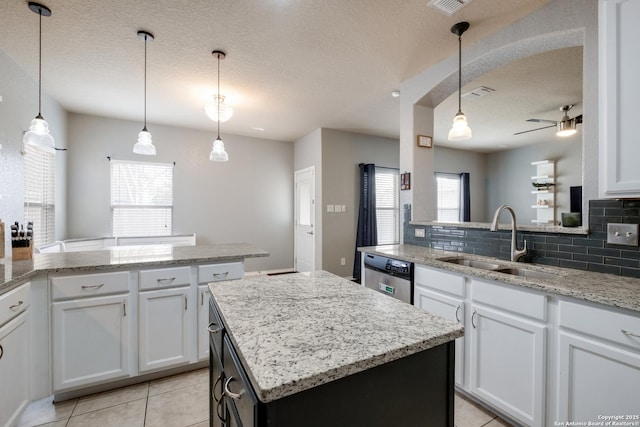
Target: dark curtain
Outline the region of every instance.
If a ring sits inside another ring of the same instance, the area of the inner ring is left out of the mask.
[[[375,164],[359,164],[360,174],[360,200],[357,231],[355,258],[353,272],[354,279],[361,284],[361,253],[356,249],[359,247],[377,245],[376,199],[375,194]]]
[[[460,196],[461,197],[460,204],[460,216],[459,220],[462,222],[470,222],[470,173],[460,173],[460,180],[461,187]]]

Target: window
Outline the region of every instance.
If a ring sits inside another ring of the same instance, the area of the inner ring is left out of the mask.
[[[55,154],[34,146],[25,146],[24,165],[24,218],[25,222],[33,222],[33,246],[38,247],[55,241]]]
[[[437,200],[437,220],[445,222],[458,222],[460,219],[461,183],[461,179],[459,174],[452,174],[436,172]]]
[[[399,171],[396,169],[376,167],[375,172],[376,208],[377,232],[379,245],[399,243],[399,232],[400,228],[399,217]]]
[[[172,235],[173,173],[173,165],[158,163],[119,161],[113,159],[110,163],[111,175],[111,199],[112,221],[112,234],[117,237],[127,236]]]

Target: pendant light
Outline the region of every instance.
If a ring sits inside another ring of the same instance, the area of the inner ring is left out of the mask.
[[[147,129],[147,84],[147,41],[154,41],[154,36],[150,33],[146,31],[138,31],[136,36],[145,42],[144,53],[144,126],[138,135],[138,142],[133,146],[133,151],[135,154],[150,155],[156,155],[156,148],[152,142],[152,137],[150,133]]]
[[[472,137],[472,133],[467,123],[466,117],[461,109],[461,75],[462,71],[461,66],[461,36],[471,25],[467,22],[459,22],[451,27],[451,33],[458,35],[459,45],[459,77],[458,94],[459,108],[457,113],[454,118],[452,128],[449,132],[448,136],[448,140],[453,141],[462,141],[470,139]]]
[[[220,130],[220,104],[218,101],[217,106],[217,138],[213,143],[212,150],[210,153],[209,159],[212,161],[221,162],[225,162],[229,160],[228,154],[225,150],[223,141],[220,137],[219,128]],[[220,94],[220,60],[225,59],[226,55],[223,51],[218,50],[214,50],[212,53],[213,56],[217,58],[217,93]]]
[[[47,7],[38,3],[33,2],[29,2],[28,6],[30,10],[39,15],[39,55],[38,86],[38,115],[31,121],[29,129],[23,136],[23,144],[27,145],[36,146],[41,148],[48,152],[55,153],[54,139],[49,132],[49,126],[41,113],[41,100],[42,52],[42,16],[46,17],[51,16],[51,10]]]

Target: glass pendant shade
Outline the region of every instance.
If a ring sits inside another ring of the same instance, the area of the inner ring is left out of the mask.
[[[460,110],[454,118],[452,128],[449,132],[448,136],[448,140],[453,141],[462,141],[470,139],[472,137],[472,133],[467,123],[466,116]]]
[[[225,151],[224,144],[219,136],[213,143],[212,150],[209,157],[210,161],[225,162],[229,160],[227,152]]]
[[[133,153],[137,154],[148,155],[156,155],[156,147],[152,143],[152,137],[150,133],[145,128],[139,132],[138,136],[138,140],[133,149]]]
[[[225,97],[221,95],[214,95],[213,99],[209,102],[204,105],[204,109],[208,117],[213,121],[218,122],[218,113],[219,115],[219,122],[225,122],[231,118],[233,114],[233,108],[229,104],[225,104]]]
[[[55,151],[54,138],[50,135],[48,123],[40,115],[32,120],[28,131],[23,135],[23,144],[40,147],[48,152],[54,153]]]

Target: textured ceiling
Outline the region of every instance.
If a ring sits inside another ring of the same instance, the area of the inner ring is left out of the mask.
[[[471,21],[472,27],[464,36],[464,44],[468,46],[546,4],[550,0],[474,0],[451,17],[427,6],[428,0],[44,0],[43,4],[52,9],[52,17],[43,18],[43,89],[69,111],[140,121],[143,116],[143,60],[144,44],[135,34],[140,28],[152,32],[156,39],[148,45],[148,120],[153,133],[153,122],[215,131],[215,125],[203,112],[203,103],[215,92],[216,61],[211,55],[211,50],[220,49],[227,51],[227,58],[221,62],[221,92],[235,109],[234,117],[221,125],[221,132],[272,139],[293,141],[322,126],[395,138],[399,137],[399,104],[390,94],[404,80],[457,53],[457,38],[448,31],[454,23],[464,20]],[[35,80],[37,76],[37,54],[38,16],[31,12],[24,0],[3,0],[0,5],[0,47]],[[550,107],[546,104],[538,110],[540,119]],[[474,127],[473,108],[469,105],[468,114]]]

